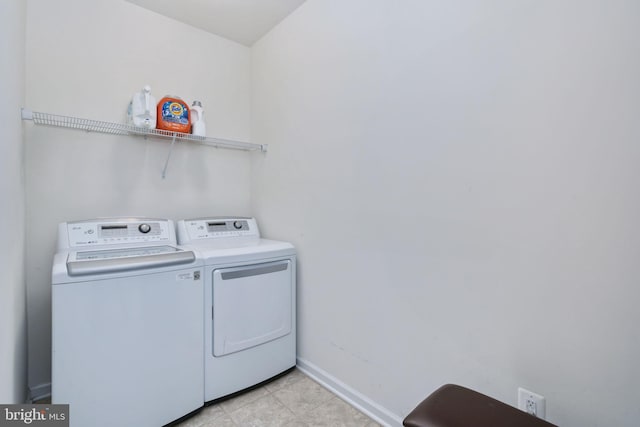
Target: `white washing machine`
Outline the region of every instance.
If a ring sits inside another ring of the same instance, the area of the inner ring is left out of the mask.
[[[204,260],[205,289],[204,296],[204,316],[205,344],[204,359],[205,381],[205,402],[209,402],[253,386],[296,366],[296,251],[290,243],[261,239],[256,221],[252,218],[215,217],[211,218],[178,221],[178,243],[194,249]]]
[[[193,252],[177,248],[173,221],[161,219],[116,218],[61,223],[58,232],[58,251],[54,258],[52,273],[52,403],[70,404],[70,423],[71,427],[104,426],[158,427],[169,423],[203,406],[203,276],[202,263]]]

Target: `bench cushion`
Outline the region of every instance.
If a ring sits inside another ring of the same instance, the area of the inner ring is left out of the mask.
[[[464,387],[452,384],[448,384],[441,387],[426,398],[404,419],[403,426],[408,427],[558,427],[550,423],[490,397]]]

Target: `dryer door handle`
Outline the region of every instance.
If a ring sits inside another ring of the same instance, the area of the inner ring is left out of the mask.
[[[221,280],[228,280],[248,277],[273,273],[288,270],[290,263],[289,259],[285,261],[282,261],[264,264],[253,265],[237,268],[225,269],[221,274]]]

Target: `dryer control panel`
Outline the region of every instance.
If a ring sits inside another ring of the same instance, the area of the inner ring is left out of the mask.
[[[176,243],[173,234],[173,225],[169,220],[140,218],[114,219],[79,221],[60,224],[60,235],[66,235],[67,239],[58,239],[65,241],[68,248],[79,247],[92,247],[117,244],[122,245],[130,244],[163,243]]]
[[[194,241],[209,239],[251,238],[259,239],[260,235],[255,218],[239,217],[234,218],[222,217],[215,218],[203,218],[180,221],[178,224],[178,232],[180,244],[185,244]]]

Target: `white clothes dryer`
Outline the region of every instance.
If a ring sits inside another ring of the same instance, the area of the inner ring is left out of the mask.
[[[202,322],[203,268],[193,251],[177,248],[173,221],[161,219],[114,218],[61,223],[58,232],[58,250],[54,258],[52,273],[52,404],[70,404],[70,427],[144,427],[156,427],[170,423],[203,406],[203,326]]]
[[[296,250],[290,243],[261,239],[255,218],[237,217],[214,217],[179,221],[177,225],[178,243],[194,250],[204,261],[205,290],[204,295],[204,343],[205,402],[209,402],[248,388],[267,380],[294,367],[296,362]]]

